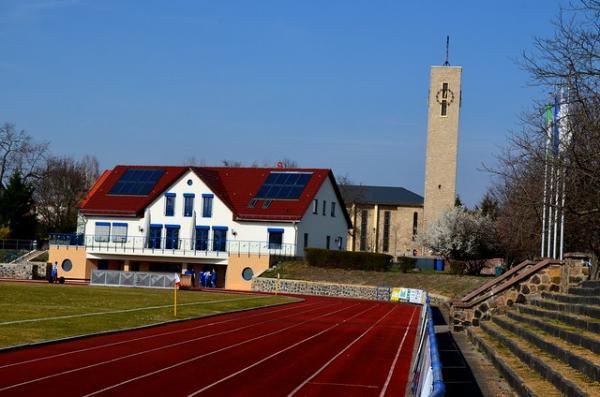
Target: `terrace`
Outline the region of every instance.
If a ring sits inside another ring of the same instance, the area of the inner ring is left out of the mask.
[[[231,255],[269,255],[295,257],[295,245],[262,241],[223,240],[219,239],[192,239],[160,237],[156,238],[145,236],[119,236],[72,234],[49,234],[49,244],[63,246],[83,246],[89,254],[106,255],[157,256],[172,257],[191,257],[195,258],[224,259]]]

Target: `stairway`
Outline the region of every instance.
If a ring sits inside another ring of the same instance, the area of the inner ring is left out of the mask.
[[[11,263],[22,263],[27,262],[41,255],[46,252],[48,251],[46,250],[33,250],[17,258],[10,262]]]
[[[482,321],[479,328],[473,327],[468,328],[467,332],[475,345],[487,355],[519,395],[526,396],[600,396],[600,281],[584,281],[580,286],[569,288],[568,293],[543,292],[538,296],[530,298],[528,302],[515,304],[513,309],[501,315],[494,314],[489,321]]]

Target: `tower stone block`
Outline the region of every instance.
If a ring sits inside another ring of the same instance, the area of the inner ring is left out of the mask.
[[[462,68],[453,66],[432,66],[428,102],[428,123],[424,204],[424,228],[426,229],[431,223],[436,221],[443,213],[454,205],[456,197],[456,183],[459,115],[461,102],[461,80]]]

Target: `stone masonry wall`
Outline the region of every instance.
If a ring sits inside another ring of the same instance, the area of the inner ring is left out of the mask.
[[[259,277],[261,278],[253,278],[251,290],[253,291],[273,293],[277,292],[281,293],[302,294],[343,297],[389,301],[391,296],[391,289],[387,287],[361,286],[353,285],[303,281],[297,280],[287,280]]]
[[[46,264],[44,263],[24,262],[26,263],[10,264],[0,264],[0,278],[15,279],[25,280],[38,279],[42,279],[46,277]]]
[[[587,279],[589,269],[579,260],[568,260],[563,264],[553,264],[541,269],[520,282],[489,298],[469,308],[452,307],[451,314],[454,330],[459,331],[468,326],[479,326],[480,320],[489,320],[494,313],[503,313],[512,308],[515,303],[526,303],[530,296],[537,295],[544,291],[555,292],[566,292],[568,287],[579,283]]]

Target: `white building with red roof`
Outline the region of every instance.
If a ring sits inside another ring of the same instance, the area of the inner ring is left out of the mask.
[[[104,172],[80,204],[81,228],[75,235],[50,235],[50,261],[59,263],[59,276],[72,279],[89,279],[93,270],[151,271],[172,272],[189,270],[195,273],[215,269],[217,273],[217,286],[234,289],[249,289],[252,275],[261,273],[281,257],[303,256],[305,247],[343,250],[346,246],[350,220],[331,169],[299,169],[218,167],[130,166],[122,165]]]

